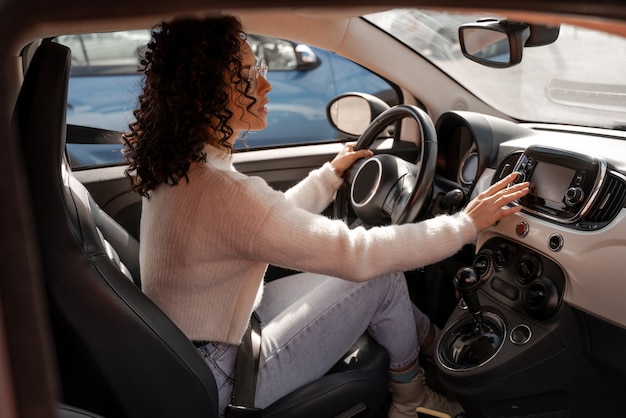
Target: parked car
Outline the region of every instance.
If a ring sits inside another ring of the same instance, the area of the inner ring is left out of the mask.
[[[457,254],[440,262],[405,272],[410,298],[443,329],[435,360],[422,362],[437,390],[459,401],[470,417],[622,417],[622,395],[626,389],[626,304],[622,301],[626,292],[626,131],[626,4],[610,0],[486,2],[475,0],[441,2],[421,1],[419,6],[456,15],[449,29],[458,34],[462,22],[478,36],[493,35],[506,42],[498,44],[497,54],[479,54],[484,48],[460,49],[453,59],[435,59],[400,26],[391,34],[386,25],[403,12],[391,8],[398,3],[346,1],[332,7],[305,0],[295,6],[272,0],[261,3],[184,0],[121,1],[85,2],[20,0],[0,3],[2,55],[0,137],[3,147],[0,158],[3,277],[0,281],[0,415],[11,417],[217,417],[214,377],[189,340],[142,292],[137,260],[141,197],[130,192],[123,165],[70,169],[65,158],[65,142],[119,143],[119,129],[80,126],[72,119],[79,104],[67,109],[64,83],[71,78],[71,98],[86,93],[107,102],[106,91],[91,93],[66,73],[70,62],[65,50],[47,39],[68,35],[149,29],[155,21],[183,14],[236,13],[250,33],[290,40],[309,47],[323,63],[306,74],[321,69],[333,53],[350,61],[349,75],[356,64],[388,82],[398,103],[389,110],[365,90],[352,91],[344,77],[324,113],[339,128],[323,141],[270,145],[233,154],[234,166],[245,174],[259,176],[276,189],[286,190],[341,150],[346,139],[360,140],[374,151],[374,158],[401,158],[410,168],[400,182],[390,184],[389,204],[410,202],[419,205],[404,222],[418,222],[441,214],[457,212],[497,180],[514,171],[531,183],[531,194],[515,203],[521,211],[491,226]],[[386,416],[385,363],[365,361],[384,358],[381,348],[369,340],[355,348],[326,375],[261,412],[266,417]],[[363,221],[351,202],[350,186],[357,178],[367,192],[378,193],[378,160],[366,159],[346,176],[346,186],[324,213],[365,228],[377,226]],[[276,280],[293,272],[270,266],[267,279]],[[292,87],[300,72],[285,69],[284,75]],[[382,114],[386,118],[362,135],[364,126]],[[139,80],[134,74],[122,82],[127,86]],[[495,17],[494,21],[477,22],[476,16]],[[276,86],[280,79],[277,71],[269,77]],[[302,133],[300,126],[289,127],[294,136]],[[393,220],[383,218],[371,223],[389,224]],[[356,170],[368,163],[372,170]]]
[[[259,62],[264,58],[268,65],[272,90],[268,96],[270,113],[267,129],[259,132],[248,132],[244,140],[237,143],[239,149],[259,148],[276,145],[290,145],[308,142],[325,142],[337,137],[337,133],[326,120],[325,106],[331,98],[346,91],[359,91],[378,95],[392,103],[396,102],[395,93],[385,80],[356,64],[334,53],[307,45],[271,37],[251,34],[247,39]],[[67,120],[69,124],[118,132],[125,132],[133,118],[132,114],[140,92],[142,76],[138,71],[143,48],[150,39],[150,31],[127,31],[66,35],[58,37],[56,41],[72,49],[72,69],[69,88]],[[119,164],[124,162],[119,141],[111,142],[104,138],[94,141],[92,137],[80,136],[67,144],[71,163],[74,168]]]

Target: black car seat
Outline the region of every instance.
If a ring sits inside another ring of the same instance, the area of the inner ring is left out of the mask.
[[[217,391],[211,371],[188,339],[159,308],[154,305],[128,277],[138,280],[137,245],[124,230],[99,208],[86,189],[71,173],[64,153],[66,130],[65,117],[71,53],[66,47],[50,42],[45,42],[37,48],[27,72],[17,102],[13,120],[22,144],[38,238],[62,391],[62,402],[106,417],[195,418],[217,417]],[[357,348],[358,353],[349,365],[341,362],[323,378],[297,390],[264,410],[263,417],[286,417],[376,416],[387,400],[386,370],[389,362],[386,352],[371,339],[364,337]]]
[[[57,413],[60,418],[103,418],[102,416],[92,413],[93,412],[83,410],[78,408],[63,404],[59,404],[57,407]]]

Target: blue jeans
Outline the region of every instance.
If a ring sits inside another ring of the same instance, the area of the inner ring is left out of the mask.
[[[255,406],[263,408],[298,388],[320,378],[330,369],[366,330],[378,342],[388,350],[390,357],[390,368],[395,369],[409,365],[417,359],[419,352],[419,342],[427,335],[430,324],[429,319],[413,305],[409,298],[404,275],[399,273],[387,275],[365,282],[352,282],[321,275],[302,273],[269,282],[265,287],[262,304],[256,311],[262,322],[262,338]],[[232,387],[237,346],[220,343],[210,343],[198,349],[213,371],[218,387],[221,413],[230,401]]]

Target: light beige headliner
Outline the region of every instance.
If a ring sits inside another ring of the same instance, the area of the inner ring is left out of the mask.
[[[334,50],[331,46],[341,41],[348,26],[351,18],[377,11],[385,10],[385,8],[369,8],[315,9],[300,9],[224,10],[224,14],[234,14],[240,17],[247,31],[288,38]],[[155,15],[144,15],[144,16],[125,19],[119,17],[114,20],[60,21],[40,24],[20,37],[25,44],[31,39],[70,33],[87,33],[91,32],[149,28],[164,19],[169,19],[173,16]],[[589,20],[570,15],[559,16],[550,14],[510,12],[502,9],[485,11],[493,15],[503,15],[512,20],[549,24],[572,23],[608,31],[626,37],[626,22],[614,22],[597,19]],[[471,9],[455,9],[461,12],[471,12]],[[217,12],[197,12],[198,15]]]

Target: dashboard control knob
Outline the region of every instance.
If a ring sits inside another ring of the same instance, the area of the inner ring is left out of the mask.
[[[510,245],[506,244],[502,244],[497,247],[494,253],[493,257],[493,261],[496,268],[499,269],[506,267],[510,260],[510,259],[514,252],[514,249]]]
[[[474,261],[472,266],[480,278],[484,281],[488,279],[493,269],[492,262],[492,255],[491,251],[487,250],[483,250],[478,253]]]
[[[522,256],[519,262],[517,269],[517,275],[518,281],[522,284],[526,284],[533,280],[541,275],[542,269],[542,264],[540,260],[535,255],[527,254]]]
[[[566,191],[565,198],[565,203],[570,206],[573,206],[579,203],[583,200],[584,196],[584,193],[581,187],[571,187]]]

